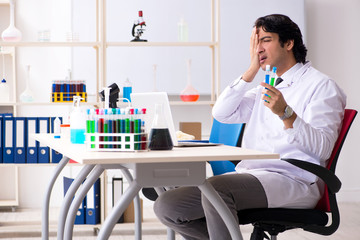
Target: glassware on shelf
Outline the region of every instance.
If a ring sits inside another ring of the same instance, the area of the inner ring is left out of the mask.
[[[47,29],[46,30],[38,31],[38,41],[41,42],[50,42],[51,40],[51,31]]]
[[[69,42],[79,42],[79,33],[77,32],[66,32],[66,41]]]
[[[163,105],[161,104],[155,104],[155,113],[149,137],[150,140],[149,147],[150,150],[171,150],[173,147],[173,143],[171,137],[165,117],[163,111]]]
[[[157,78],[157,73],[156,75],[157,71],[157,66],[155,63],[153,66],[153,92],[157,92],[158,91],[157,88],[157,80],[156,82]]]
[[[194,102],[198,100],[199,98],[199,92],[192,86],[191,79],[191,71],[190,73],[191,67],[191,59],[188,59],[187,62],[187,84],[184,90],[180,93],[180,97],[182,101],[187,102]]]
[[[9,86],[5,79],[3,79],[0,83],[0,102],[10,102],[10,97],[9,92],[10,94]]]
[[[30,65],[27,65],[27,69],[26,86],[25,91],[21,93],[20,97],[20,101],[23,102],[33,102],[34,100],[34,95],[30,88]]]
[[[180,20],[178,23],[178,41],[183,42],[188,42],[188,27],[187,23],[182,16]]]
[[[5,57],[3,52],[2,55],[2,62],[3,78],[1,82],[0,83],[0,102],[10,102],[10,88],[8,83],[6,82],[5,77]]]
[[[14,23],[15,21],[15,0],[9,0],[10,6],[10,23],[9,27],[2,32],[2,40],[5,41],[14,42],[21,41],[22,35],[22,33],[16,28]]]

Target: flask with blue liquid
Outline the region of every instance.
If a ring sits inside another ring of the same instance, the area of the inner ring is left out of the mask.
[[[70,115],[70,137],[71,143],[78,144],[84,144],[85,140],[86,119],[86,117],[85,113],[81,110],[80,106],[80,102],[82,98],[79,96],[74,96],[73,99],[73,110]]]
[[[0,83],[0,102],[10,102],[10,91],[9,86],[5,79],[5,77]]]

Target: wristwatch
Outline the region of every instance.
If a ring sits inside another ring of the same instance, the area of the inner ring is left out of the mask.
[[[290,118],[293,114],[293,110],[288,104],[285,109],[284,114],[283,116],[279,116],[280,119],[283,120]]]

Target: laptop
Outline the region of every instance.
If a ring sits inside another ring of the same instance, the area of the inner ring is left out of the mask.
[[[164,115],[171,137],[174,147],[190,147],[211,146],[215,146],[220,144],[214,143],[205,142],[197,141],[177,141],[176,133],[173,120],[170,106],[168,96],[166,92],[147,92],[145,93],[131,93],[131,101],[132,107],[137,108],[146,108],[145,127],[147,132],[150,133],[151,128],[153,119],[155,114],[155,104],[163,104],[163,109]]]

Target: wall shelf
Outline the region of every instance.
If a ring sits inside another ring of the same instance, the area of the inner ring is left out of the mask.
[[[123,47],[211,47],[218,46],[218,42],[108,42],[106,45],[109,47],[116,47],[114,46]]]
[[[1,46],[18,47],[96,47],[100,45],[100,42],[7,42],[1,41],[0,44]]]
[[[0,5],[9,5],[9,0],[0,0]]]
[[[190,106],[197,105],[195,106],[206,105],[211,105],[215,104],[215,101],[203,101],[191,102],[175,101],[170,101],[170,105],[177,106]]]
[[[11,56],[12,71],[12,75],[9,80],[13,82],[12,89],[12,101],[8,103],[0,103],[0,108],[7,109],[12,108],[14,116],[20,116],[19,110],[25,110],[30,109],[35,106],[39,109],[51,106],[71,106],[73,103],[58,103],[50,102],[50,92],[36,92],[36,94],[49,94],[49,102],[20,102],[19,98],[21,91],[16,87],[21,85],[20,78],[25,79],[23,75],[19,74],[19,80],[16,73],[21,73],[21,69],[17,69],[17,63],[21,62],[22,52],[29,51],[22,48],[78,48],[87,48],[95,50],[95,65],[93,66],[95,78],[95,95],[92,101],[96,101],[98,98],[97,94],[102,88],[107,86],[107,69],[109,65],[108,57],[112,51],[116,52],[120,47],[129,48],[149,48],[153,47],[176,48],[200,48],[201,50],[209,48],[210,54],[205,61],[209,61],[210,66],[208,71],[210,76],[205,78],[204,82],[211,85],[211,92],[200,96],[200,99],[196,102],[185,102],[181,101],[178,95],[169,96],[170,106],[213,106],[219,92],[220,72],[220,38],[219,23],[220,13],[219,6],[220,0],[209,0],[211,7],[210,13],[211,19],[209,25],[211,25],[211,33],[208,39],[204,41],[192,42],[168,42],[164,41],[150,42],[135,42],[107,41],[107,19],[106,0],[96,1],[96,11],[95,38],[88,38],[94,41],[74,41],[70,42],[62,41],[30,41],[26,38],[19,42],[8,42],[0,41],[1,50],[0,53],[6,54],[8,64]],[[15,188],[16,195],[14,200],[9,199],[0,200],[0,206],[19,206],[18,190],[19,186],[18,166],[22,168],[36,165],[32,164],[1,164],[0,169],[2,174],[8,166],[15,170],[14,174]],[[83,102],[82,105],[87,106],[102,106],[102,102]],[[0,0],[0,5],[9,6],[9,0]],[[36,164],[38,166],[57,166],[54,164]],[[125,103],[119,102],[117,106],[121,107],[126,106]],[[18,6],[23,3],[19,1]],[[9,67],[7,72],[11,72]]]

